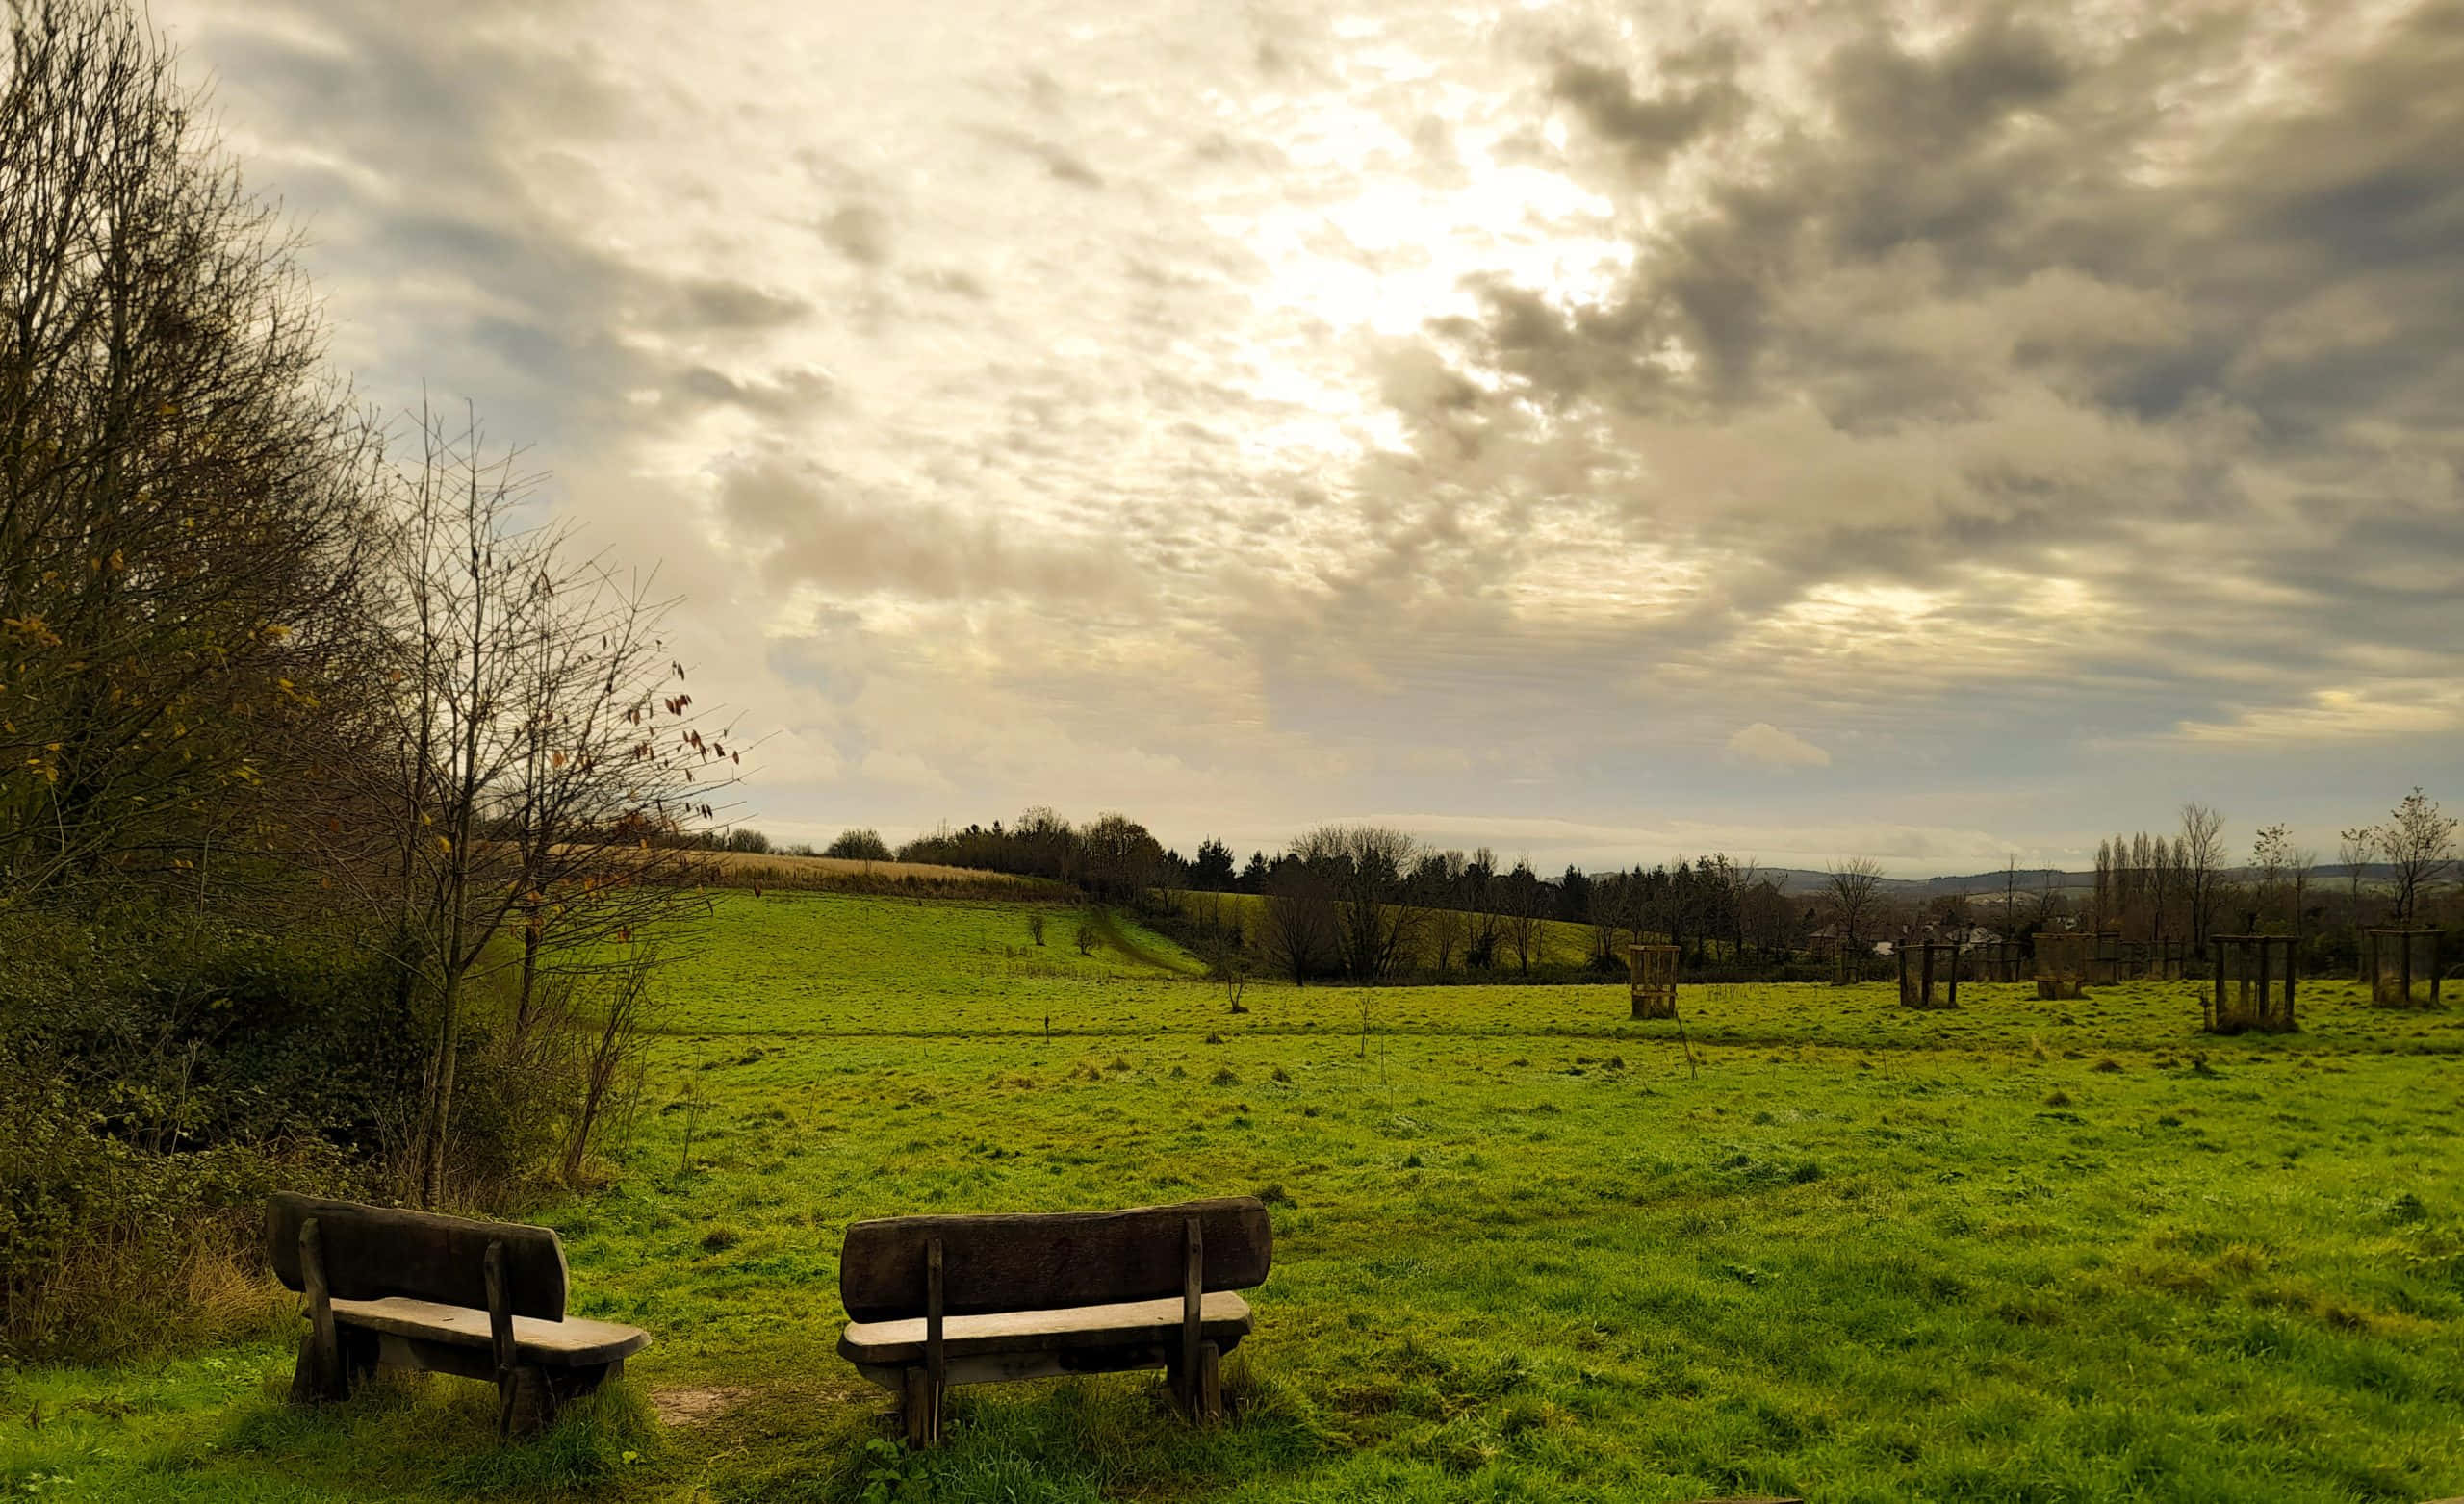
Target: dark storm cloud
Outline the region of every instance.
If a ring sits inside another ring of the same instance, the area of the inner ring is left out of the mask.
[[[2365,418],[2451,460],[2461,432],[2451,400],[2464,368],[2464,7],[2421,7],[2367,52],[2323,65],[2310,89],[2190,147],[2180,166],[2162,163],[2169,85],[2232,64],[2244,34],[2230,22],[2158,23],[2098,55],[2052,22],[1993,13],[1928,52],[1878,29],[1836,47],[1815,71],[1811,120],[1775,118],[1772,143],[1711,167],[1707,188],[1638,244],[1635,274],[1615,299],[1572,308],[1505,284],[1483,287],[1484,318],[1440,330],[1527,396],[1650,415],[1709,417],[1810,397],[1840,432],[1886,432],[1988,414],[2012,381],[2033,381],[2120,424],[2167,424],[2208,403],[2247,411],[2251,445],[2284,463],[2348,469],[2360,460],[2339,433]],[[1702,126],[1691,95],[1638,96],[1621,74],[1561,64],[1552,83],[1598,130],[1656,153],[1680,150]],[[1978,466],[1970,479],[2022,500],[2031,479]],[[1651,359],[1673,348],[1690,365]]]

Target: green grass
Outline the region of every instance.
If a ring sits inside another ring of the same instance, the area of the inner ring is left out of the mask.
[[[1964,988],[1956,1013],[1903,1010],[1889,985],[1684,988],[1685,1028],[1628,1022],[1622,987],[1251,988],[1241,1017],[1159,936],[1079,958],[1063,910],[1037,950],[1019,907],[804,895],[728,896],[673,980],[651,1106],[618,1184],[542,1213],[567,1236],[579,1313],[637,1322],[656,1334],[622,1391],[543,1441],[498,1448],[480,1386],[398,1384],[329,1414],[293,1415],[274,1401],[289,1356],[267,1344],[112,1370],[27,1370],[0,1377],[0,1486],[16,1497],[207,1500],[529,1497],[768,1499],[1667,1499],[1778,1491],[1830,1500],[2413,1500],[2464,1491],[2464,1191],[2458,1182],[2464,1016],[2368,1009],[2348,983],[2306,983],[2302,1034],[2202,1039],[2194,985],[2131,985],[2055,1005],[2010,987]],[[919,1457],[883,1441],[886,1402],[834,1357],[836,1246],[849,1221],[903,1211],[1086,1209],[1231,1191],[1269,1196],[1279,1240],[1255,1336],[1231,1360],[1235,1419],[1210,1431],[1181,1425],[1147,1374],[959,1390],[947,1445]],[[641,1408],[682,1398],[707,1414],[658,1425]]]

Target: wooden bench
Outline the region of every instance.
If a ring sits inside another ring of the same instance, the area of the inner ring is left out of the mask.
[[[938,1438],[942,1391],[951,1385],[1164,1367],[1177,1404],[1194,1420],[1220,1415],[1219,1359],[1252,1330],[1252,1311],[1237,1291],[1263,1284],[1270,1266],[1272,1235],[1265,1205],[1240,1197],[1090,1213],[918,1216],[864,1221],[848,1228],[841,1254],[840,1294],[850,1319],[837,1349],[867,1380],[900,1396],[909,1443],[928,1445]]]
[[[268,1255],[283,1286],[306,1293],[310,1330],[302,1341],[291,1395],[295,1404],[346,1398],[354,1385],[382,1364],[493,1381],[499,1388],[499,1435],[545,1426],[560,1405],[621,1374],[624,1359],[649,1345],[649,1334],[629,1326],[565,1316],[569,1274],[558,1236],[550,1228],[482,1221],[279,1193],[267,1206]]]

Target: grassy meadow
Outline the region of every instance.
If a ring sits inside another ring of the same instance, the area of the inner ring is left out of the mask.
[[[1264,935],[1269,920],[1268,900],[1260,894],[1186,891],[1173,892],[1168,897],[1185,915],[1254,936]],[[1529,961],[1532,968],[1580,968],[1588,965],[1594,953],[1595,935],[1589,925],[1544,918],[1536,927]],[[1424,924],[1406,940],[1400,963],[1405,970],[1435,972],[1437,959],[1428,926]],[[1519,968],[1510,940],[1500,934],[1492,969],[1500,975],[1513,975]],[[1450,963],[1450,972],[1459,976],[1466,972],[1463,951],[1469,932],[1458,930]],[[1435,911],[1414,910],[1424,915]]]
[[[2195,984],[2132,984],[2049,1004],[2020,986],[1964,986],[1956,1013],[1903,1010],[1888,984],[1683,988],[1683,1025],[1629,1022],[1622,985],[1296,989],[1252,982],[1241,1016],[1168,941],[1110,917],[1092,956],[1072,944],[1077,915],[1047,905],[774,892],[722,894],[706,926],[677,940],[647,1099],[613,1184],[540,1211],[567,1239],[578,1313],[642,1324],[656,1339],[617,1389],[537,1440],[499,1447],[486,1389],[458,1381],[392,1382],[324,1414],[284,1410],[295,1316],[249,1342],[125,1368],[0,1370],[0,1491],[24,1499],[328,1500],[560,1496],[651,1500],[1671,1500],[1771,1492],[1822,1500],[2414,1500],[2464,1491],[2464,1014],[2368,1009],[2350,983],[2308,982],[2299,1035],[2202,1038]],[[1192,1431],[1143,1373],[956,1390],[948,1442],[920,1456],[886,1442],[888,1402],[837,1359],[836,1247],[849,1221],[908,1211],[1088,1209],[1243,1191],[1271,1202],[1279,1243],[1254,1335],[1229,1362],[1231,1422]]]

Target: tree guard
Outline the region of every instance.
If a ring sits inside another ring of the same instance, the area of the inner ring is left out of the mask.
[[[2384,1007],[2438,1007],[2441,999],[2440,947],[2441,931],[2433,928],[2393,927],[2367,930],[2364,936],[2364,980],[2368,983],[2373,1004]]]
[[[2279,935],[2213,936],[2215,970],[2212,995],[2204,1002],[2204,1027],[2209,1032],[2235,1033],[2255,1030],[2276,1033],[2296,1031],[2296,970],[2293,937]]]
[[[1631,1019],[1676,1018],[1676,978],[1680,950],[1676,945],[1645,944],[1627,947],[1630,970]]]
[[[2009,938],[1973,942],[1962,952],[1963,961],[1967,969],[1964,980],[2010,983],[2019,981],[2020,944]]]
[[[2090,985],[2112,985],[2123,981],[2124,967],[2122,933],[2118,929],[2094,931],[2092,951],[2087,966],[2085,980]]]
[[[2035,980],[2040,1000],[2076,999],[2082,997],[2092,956],[2092,935],[2078,931],[2040,931],[2035,938]]]
[[[1958,947],[1950,942],[1907,942],[1896,947],[1900,1002],[1905,1006],[1926,1009],[1957,1007]],[[1936,985],[1938,977],[1946,985],[1938,995]]]
[[[2189,943],[2182,940],[2130,941],[2122,949],[2124,973],[2147,981],[2179,981],[2185,979]]]

